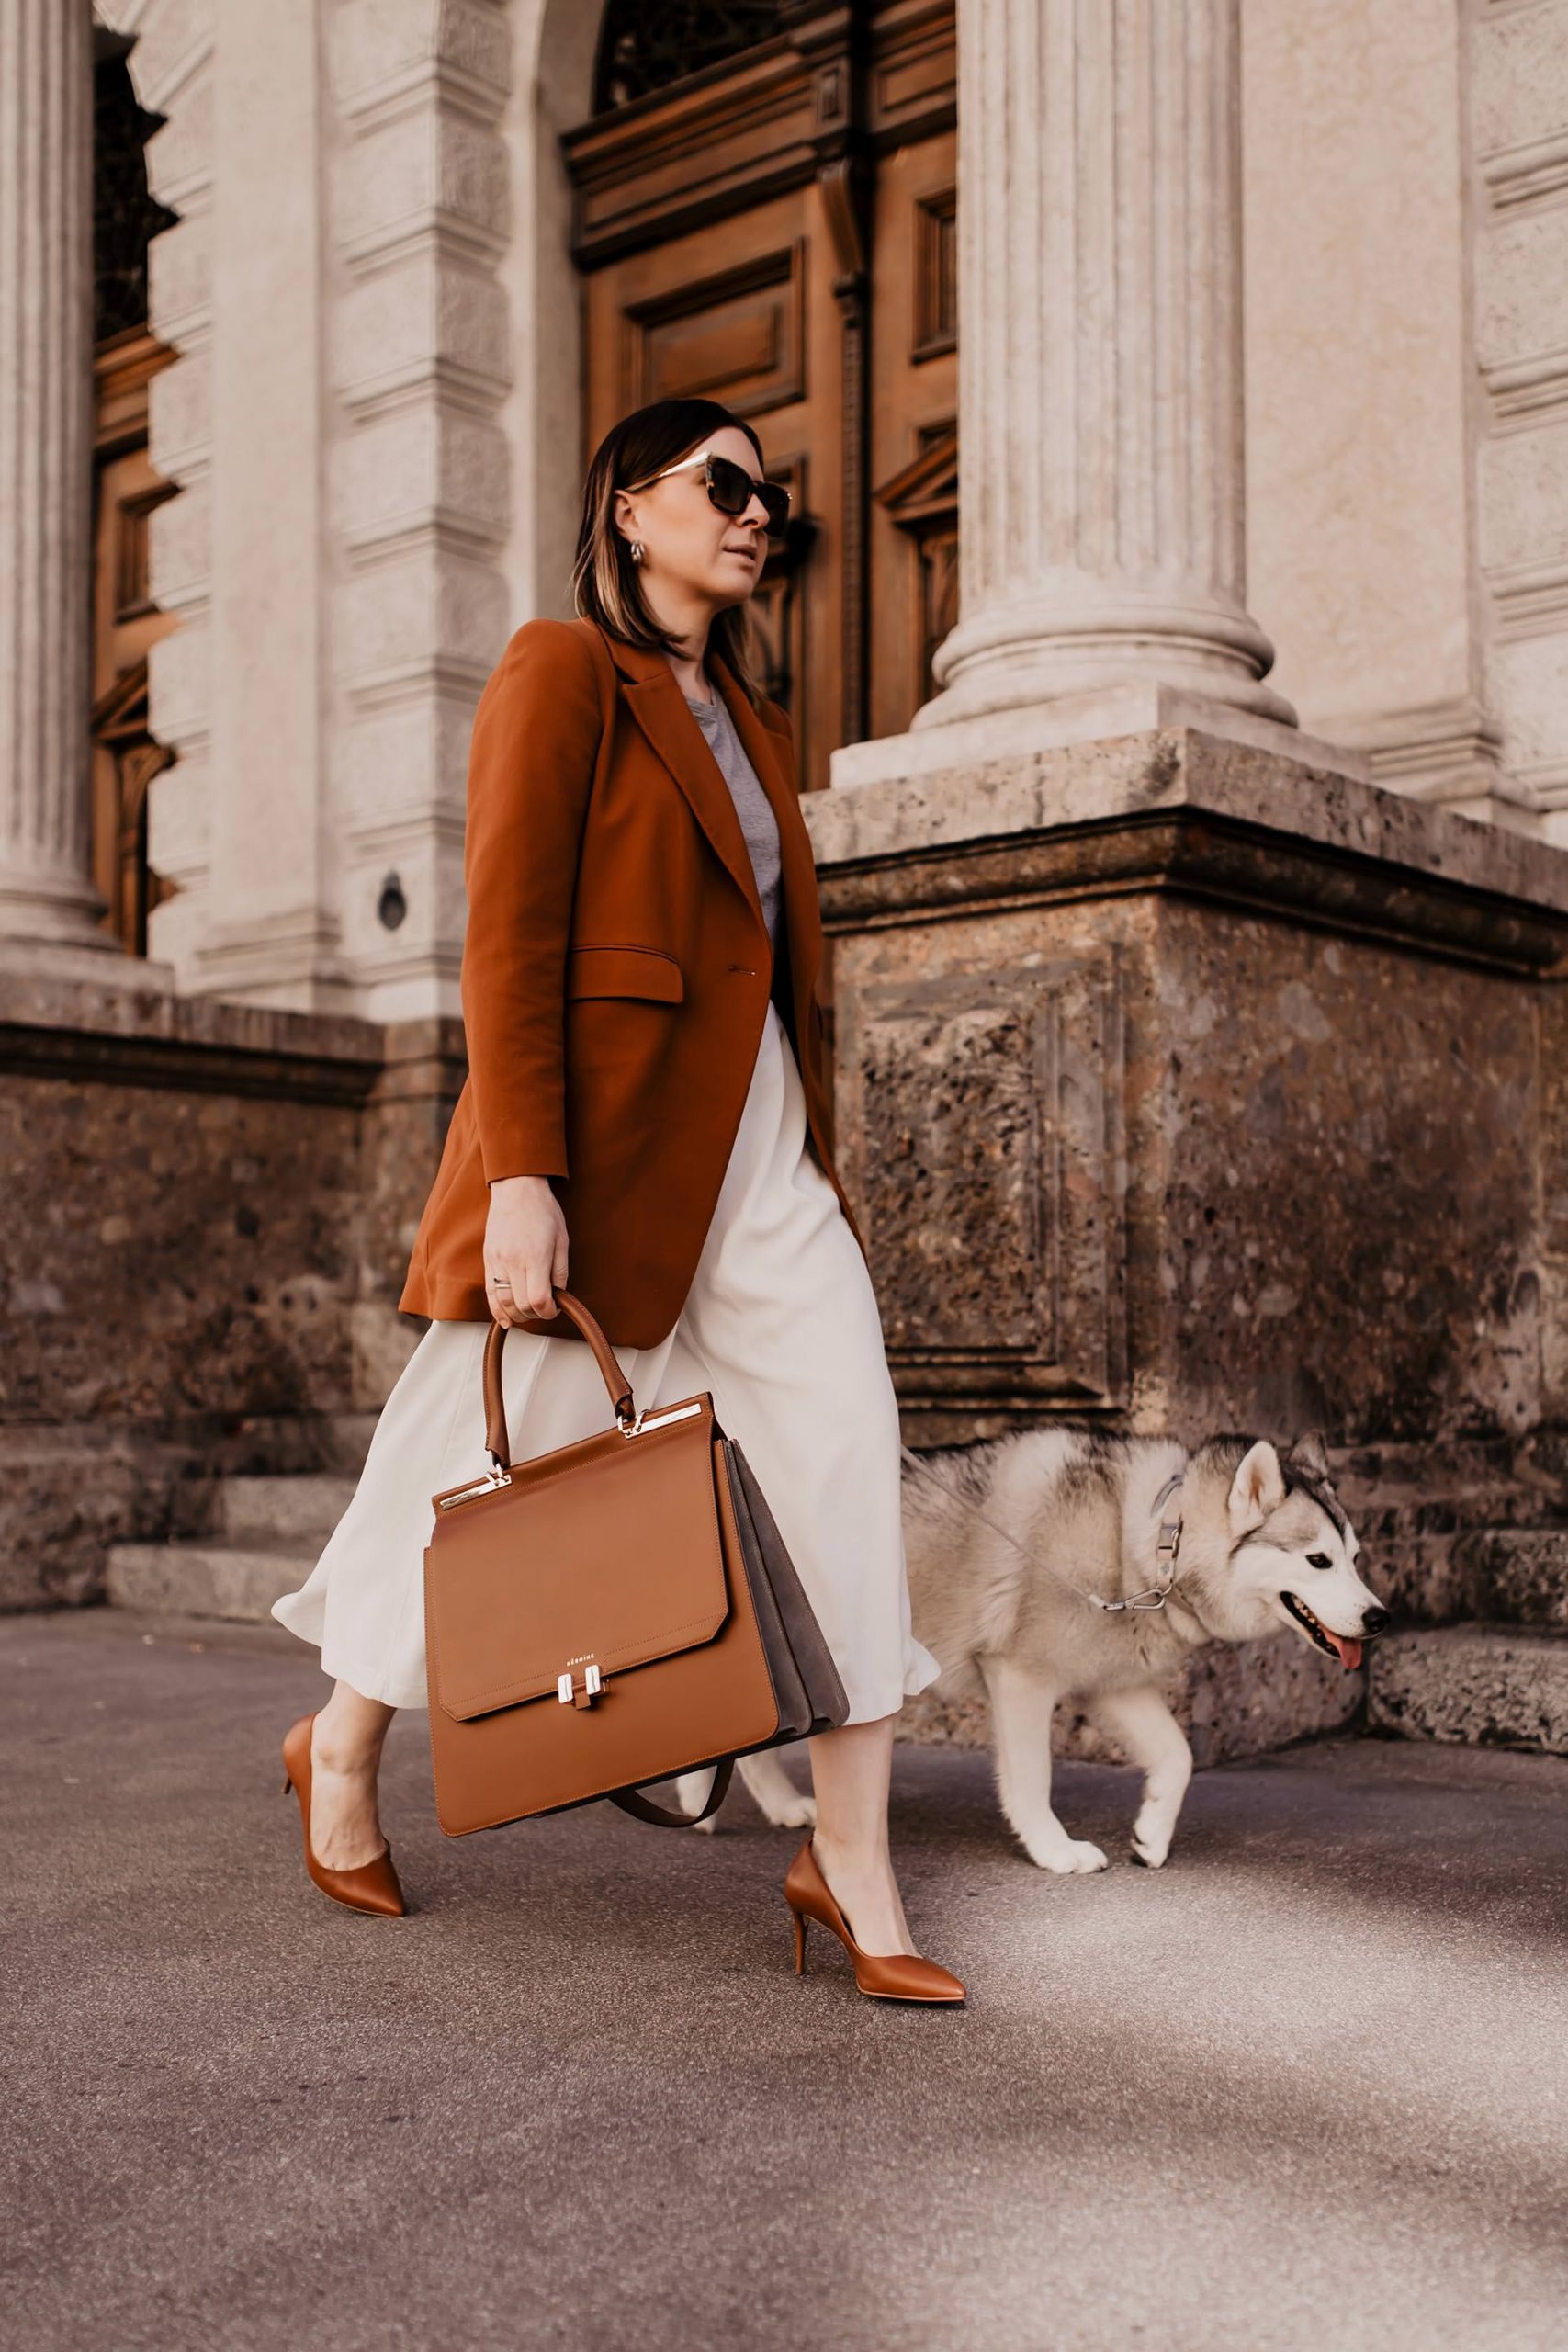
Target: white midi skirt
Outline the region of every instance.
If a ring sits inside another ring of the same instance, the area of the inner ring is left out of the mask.
[[[938,1677],[938,1660],[912,1636],[900,1504],[899,1422],[871,1276],[831,1184],[809,1146],[803,1084],[787,1033],[771,1001],[744,1109],[694,1281],[674,1329],[654,1347],[615,1351],[640,1408],[710,1390],[718,1419],[753,1467],[837,1664],[855,1722],[882,1719]],[[435,1319],[423,1335],[380,1413],[355,1493],[302,1589],[275,1603],[273,1615],[321,1651],[322,1670],[367,1696],[400,1708],[426,1705],[422,1555],[434,1515],[431,1497],[488,1467],[480,1365],[489,1322]],[[512,1329],[502,1350],[502,1385],[513,1458],[547,1452],[612,1425],[611,1401],[591,1351],[582,1341]]]

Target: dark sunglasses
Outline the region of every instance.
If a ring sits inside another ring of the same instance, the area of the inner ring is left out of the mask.
[[[665,477],[702,464],[705,469],[705,485],[711,503],[720,512],[732,517],[743,514],[754,496],[760,500],[765,509],[769,536],[782,536],[788,522],[791,492],[784,484],[753,478],[742,465],[710,450],[699,451],[628,489],[639,489]]]

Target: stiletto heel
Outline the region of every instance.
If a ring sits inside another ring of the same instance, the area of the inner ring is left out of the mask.
[[[931,2003],[959,2004],[966,1998],[962,1981],[941,1966],[915,1954],[868,1954],[859,1947],[815,1857],[809,1832],[790,1867],[784,1884],[785,1898],[795,1920],[796,1974],[803,1974],[807,1918],[814,1919],[838,1935],[851,1956],[857,1989],[870,1997]]]
[[[299,1796],[303,1824],[305,1864],[310,1880],[324,1893],[346,1907],[380,1916],[405,1916],[406,1906],[389,1846],[369,1862],[348,1870],[332,1870],[319,1862],[311,1847],[310,1834],[311,1770],[310,1748],[314,1715],[299,1720],[285,1736],[282,1750],[285,1771],[284,1790],[293,1789]]]

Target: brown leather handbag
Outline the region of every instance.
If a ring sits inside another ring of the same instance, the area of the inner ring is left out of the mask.
[[[491,1325],[482,1357],[489,1472],[432,1497],[435,1518],[423,1558],[428,1695],[437,1818],[450,1836],[608,1797],[643,1820],[677,1827],[705,1818],[722,1800],[734,1756],[807,1736],[844,1722],[849,1703],[830,1655],[750,1464],[717,1422],[710,1391],[643,1411],[595,1318],[558,1285],[553,1295],[592,1349],[613,1408],[614,1427],[527,1461],[511,1461],[501,1377],[505,1327]],[[637,1787],[707,1764],[719,1768],[703,1812],[690,1816],[654,1804]]]

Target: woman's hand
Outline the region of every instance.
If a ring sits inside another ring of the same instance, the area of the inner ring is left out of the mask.
[[[486,1293],[493,1320],[510,1327],[525,1313],[547,1318],[559,1312],[551,1289],[567,1283],[569,1238],[563,1212],[547,1176],[517,1175],[491,1182],[484,1243]]]

